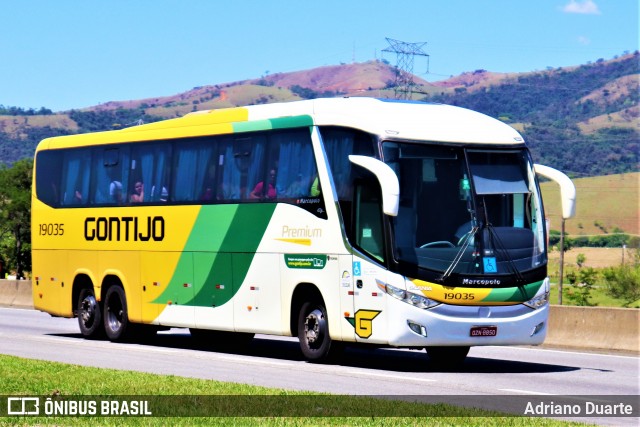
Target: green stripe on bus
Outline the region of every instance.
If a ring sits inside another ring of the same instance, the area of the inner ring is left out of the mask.
[[[206,251],[219,252],[228,233],[230,225],[235,218],[240,205],[236,204],[222,204],[220,205],[206,205],[201,207],[188,239],[184,247],[184,251]]]
[[[543,282],[544,281],[540,281],[517,287],[493,289],[490,294],[481,301],[485,302],[524,302],[530,300],[535,296]]]
[[[288,128],[304,127],[308,127],[313,125],[313,120],[310,116],[306,115],[296,116],[277,118],[271,119],[273,129]]]
[[[240,133],[241,132],[246,132],[267,130],[289,128],[308,127],[312,125],[313,121],[311,117],[307,115],[295,116],[261,120],[257,120],[245,122],[236,122],[232,123],[234,132]]]
[[[169,301],[182,305],[211,307],[225,304],[232,298],[243,283],[254,256],[275,210],[276,203],[253,203],[240,205],[220,205],[202,206],[173,275],[167,287],[154,302],[164,304]],[[185,283],[195,284],[195,287],[185,287]]]

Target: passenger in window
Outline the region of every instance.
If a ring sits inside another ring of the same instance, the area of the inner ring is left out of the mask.
[[[238,185],[232,183],[228,183],[224,182],[218,186],[217,197],[218,200],[237,200],[241,198],[240,196],[243,192]]]
[[[275,185],[277,173],[275,169],[270,169],[269,176],[268,187],[265,195],[264,190],[264,181],[259,182],[251,192],[249,196],[252,199],[261,199],[264,197],[267,199],[275,199],[277,194]]]
[[[142,182],[137,180],[134,186],[134,191],[131,195],[130,198],[130,202],[133,203],[140,203],[144,201],[144,186]]]
[[[295,180],[291,183],[286,191],[285,196],[293,198],[304,197],[308,195],[308,180],[304,181],[302,174],[298,174]]]
[[[213,200],[214,196],[213,190],[211,187],[207,187],[203,192],[200,198],[201,201],[209,201]]]
[[[168,190],[167,188],[163,186],[161,192],[160,197],[160,201],[163,202],[167,202],[169,197]]]
[[[316,176],[313,182],[311,187],[310,192],[311,197],[318,197],[321,193],[321,188],[318,176]]]
[[[122,183],[119,181],[115,180],[111,182],[109,190],[109,194],[111,198],[112,201],[120,205],[123,201],[122,190]]]
[[[164,186],[157,186],[153,185],[151,191],[150,199],[147,200],[151,201],[158,200],[161,202],[167,202],[168,198],[168,191],[166,187]],[[157,193],[159,192],[160,194]]]

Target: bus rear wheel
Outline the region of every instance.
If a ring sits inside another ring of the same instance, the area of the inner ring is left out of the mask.
[[[95,298],[95,294],[92,288],[83,287],[80,291],[77,302],[77,314],[80,332],[86,338],[101,338],[105,333],[102,316],[102,310],[100,304]]]
[[[326,309],[323,304],[315,302],[307,302],[302,305],[299,313],[298,324],[298,336],[302,352],[305,358],[312,362],[321,362],[329,360],[339,353],[340,343],[334,342],[330,337]]]
[[[133,325],[129,322],[127,308],[127,304],[124,289],[116,285],[109,287],[106,293],[104,305],[104,327],[107,337],[112,341],[124,341],[129,338]]]

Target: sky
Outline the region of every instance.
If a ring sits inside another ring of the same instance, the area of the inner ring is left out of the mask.
[[[396,66],[398,54],[383,51],[391,47],[387,38],[403,42],[427,55],[413,56],[413,73],[429,81],[437,81],[481,68],[493,72],[523,72],[578,65],[616,57],[639,49],[639,0],[221,0],[0,0],[0,105],[59,111],[88,107],[111,101],[122,101],[174,95],[199,86],[221,84],[283,72],[299,71],[322,66],[382,59]]]

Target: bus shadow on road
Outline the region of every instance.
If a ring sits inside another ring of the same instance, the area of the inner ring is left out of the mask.
[[[347,366],[398,372],[440,372],[481,373],[541,373],[564,372],[579,370],[580,368],[540,362],[530,362],[487,358],[473,356],[473,347],[463,363],[455,366],[442,366],[431,361],[424,350],[412,350],[381,348],[372,350],[367,348],[352,347],[345,350],[345,356],[337,363]]]
[[[424,350],[381,348],[366,346],[348,345],[339,356],[325,363],[340,366],[396,372],[449,372],[472,373],[547,373],[577,371],[582,368],[550,363],[499,359],[473,356],[473,347],[463,363],[454,367],[447,367],[432,363]],[[239,348],[203,342],[192,338],[188,331],[178,332],[174,329],[169,333],[160,333],[142,342],[128,343],[117,345],[138,345],[197,351],[292,361],[304,363],[305,361],[296,339],[290,338],[259,336],[255,338],[248,344]],[[80,334],[53,334],[55,335],[83,339]]]

